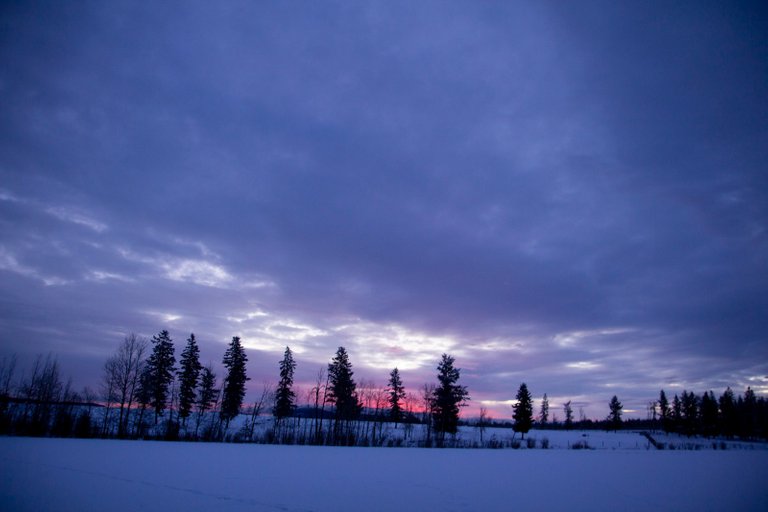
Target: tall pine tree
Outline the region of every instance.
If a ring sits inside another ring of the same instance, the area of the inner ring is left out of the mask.
[[[199,377],[202,366],[199,361],[199,348],[196,342],[195,335],[192,333],[188,339],[185,347],[181,354],[179,376],[179,416],[185,424],[195,402],[196,398],[196,389],[198,385]]]
[[[671,415],[670,405],[666,395],[663,389],[660,391],[659,402],[658,400],[660,418],[663,430],[667,433],[671,431],[671,426],[670,413]]]
[[[455,359],[450,355],[442,354],[440,362],[437,367],[439,385],[434,389],[432,403],[434,428],[442,442],[446,434],[455,434],[458,428],[459,408],[465,404],[469,397],[466,387],[458,384],[460,376],[460,369],[454,367]]]
[[[147,360],[140,384],[143,389],[139,392],[150,406],[155,410],[155,424],[158,420],[158,416],[162,414],[167,406],[169,388],[174,379],[175,369],[174,346],[167,329],[152,337],[152,352]]]
[[[401,401],[405,398],[406,394],[404,388],[398,368],[394,368],[390,373],[390,377],[388,385],[390,412],[390,417],[395,423],[395,427],[402,418],[402,410]]]
[[[221,419],[225,422],[225,428],[229,426],[229,422],[240,413],[240,409],[245,395],[245,384],[249,379],[246,374],[246,367],[247,357],[243,348],[239,337],[235,336],[226,351],[223,360],[223,364],[227,371],[227,376],[225,377],[223,393],[220,414]]]
[[[279,365],[280,373],[280,378],[275,395],[275,403],[273,409],[273,414],[278,424],[283,418],[292,416],[295,408],[295,394],[292,389],[294,372],[296,365],[289,347],[286,347],[283,358]]]
[[[533,407],[532,398],[526,384],[522,383],[519,388],[516,397],[516,402],[513,406],[513,417],[515,421],[513,428],[514,431],[522,434],[523,440],[526,433],[531,429],[533,421]]]
[[[683,433],[690,437],[696,433],[698,426],[699,406],[697,397],[694,392],[688,392],[684,389],[681,399],[682,425]]]
[[[216,375],[213,370],[210,362],[206,367],[202,368],[200,379],[199,391],[197,395],[197,417],[195,431],[195,437],[197,437],[200,424],[206,412],[215,407],[219,391],[216,387]]]
[[[708,437],[714,436],[717,432],[718,414],[718,408],[717,401],[712,391],[704,392],[701,398],[700,403],[701,433]]]
[[[573,410],[571,404],[571,399],[563,404],[565,419],[564,423],[566,430],[570,430],[573,425]]]
[[[675,432],[680,432],[682,423],[682,403],[680,399],[676,393],[673,397],[671,412],[671,416],[672,430]]]
[[[356,418],[362,408],[358,398],[356,387],[356,383],[353,378],[352,364],[344,347],[338,347],[337,351],[332,361],[328,366],[328,376],[329,382],[328,397],[328,401],[335,405],[335,429],[337,432],[342,422]]]
[[[609,423],[613,430],[618,430],[621,426],[621,418],[623,406],[618,399],[616,395],[614,395],[611,400],[609,404],[610,413],[608,417]]]
[[[719,399],[721,433],[730,439],[736,434],[738,425],[738,419],[734,394],[730,387],[726,389]]]
[[[549,415],[549,403],[547,394],[545,393],[543,396],[539,416],[539,421],[542,425],[546,425],[548,423]]]

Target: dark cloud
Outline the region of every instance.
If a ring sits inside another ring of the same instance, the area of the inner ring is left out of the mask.
[[[383,382],[388,363],[400,364],[414,387],[430,377],[441,351],[456,353],[477,400],[509,401],[521,380],[563,402],[569,395],[597,416],[615,391],[640,412],[661,385],[673,389],[753,385],[765,393],[766,355],[768,259],[766,12],[760,5],[585,5],[307,4],[301,8],[232,2],[222,6],[170,2],[147,10],[128,3],[10,4],[3,7],[0,47],[0,209],[3,353],[61,353],[84,383],[95,383],[101,359],[128,330],[149,336],[168,326],[179,345],[194,330],[213,361],[233,334],[242,335],[251,349],[254,383],[268,377],[284,345],[295,347],[308,382],[340,343],[348,345],[362,376]]]

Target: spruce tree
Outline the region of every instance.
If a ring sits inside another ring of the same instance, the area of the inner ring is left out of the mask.
[[[566,429],[569,430],[572,428],[573,422],[573,411],[570,400],[563,405],[563,407],[565,416],[565,420],[564,424]]]
[[[225,428],[229,426],[229,422],[239,414],[245,394],[245,385],[246,381],[250,380],[246,375],[246,367],[247,357],[243,348],[239,337],[235,336],[226,351],[223,360],[223,364],[228,372],[225,378],[223,392],[220,414],[221,419],[225,422]]]
[[[719,399],[721,433],[731,439],[736,433],[738,425],[738,420],[735,400],[733,392],[729,386]]]
[[[202,368],[197,403],[197,409],[200,414],[203,414],[212,408],[215,404],[218,391],[216,387],[216,374],[213,372],[211,364]]]
[[[526,384],[522,383],[519,388],[516,397],[516,402],[513,406],[513,417],[515,421],[513,428],[514,431],[522,434],[523,440],[526,433],[531,429],[533,421],[533,407],[532,398]]]
[[[549,406],[548,397],[546,393],[543,396],[539,416],[539,421],[542,425],[546,425],[548,423],[549,415]]]
[[[289,347],[286,347],[283,358],[279,365],[280,373],[280,378],[275,395],[275,404],[273,408],[273,414],[278,424],[283,418],[292,416],[295,408],[295,394],[292,389],[294,372],[296,365]]]
[[[672,418],[673,432],[680,432],[682,420],[682,404],[680,399],[676,393],[673,397],[671,413]]]
[[[683,432],[689,437],[695,434],[697,429],[698,415],[698,399],[694,392],[688,392],[684,389],[681,400],[681,408],[683,424]]]
[[[671,429],[670,420],[670,414],[671,414],[669,402],[665,393],[663,389],[660,391],[659,402],[658,400],[660,418],[663,430],[668,433]]]
[[[195,402],[196,396],[196,391],[202,366],[199,361],[199,348],[196,342],[195,335],[192,333],[188,339],[185,347],[181,354],[179,376],[179,417],[182,418],[185,424]]]
[[[144,399],[155,410],[155,424],[167,406],[169,388],[174,379],[175,369],[174,345],[167,330],[163,330],[152,338],[153,350],[146,363],[144,372],[141,381],[141,386],[147,388],[142,391],[145,395]]]
[[[701,433],[708,437],[714,436],[717,432],[718,412],[718,408],[717,401],[712,391],[704,392],[701,398],[700,403]]]
[[[748,386],[745,392],[743,400],[739,402],[740,406],[738,410],[739,436],[744,439],[750,439],[756,434],[759,429],[756,420],[756,413],[758,409],[757,400],[756,396],[753,390]]]
[[[442,440],[446,434],[454,434],[458,431],[459,408],[464,405],[469,398],[467,388],[457,384],[460,377],[460,369],[454,367],[455,359],[450,355],[442,354],[440,362],[437,367],[439,383],[433,393],[433,421],[435,430]]]
[[[400,403],[405,397],[406,395],[402,381],[399,372],[398,368],[394,368],[390,373],[390,377],[388,385],[390,412],[390,417],[395,423],[395,427],[402,418],[402,407]]]
[[[353,378],[352,364],[344,347],[338,347],[337,351],[332,361],[328,366],[328,372],[329,386],[327,400],[335,406],[336,429],[338,429],[341,421],[347,421],[356,418],[361,409],[361,405],[359,401],[356,388],[356,384]]]
[[[608,417],[609,423],[613,430],[618,430],[621,426],[621,418],[623,406],[618,399],[616,395],[614,395],[611,400],[609,404],[610,413]]]

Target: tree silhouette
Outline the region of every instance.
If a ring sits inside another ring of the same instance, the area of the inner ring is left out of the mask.
[[[390,417],[395,423],[395,427],[402,418],[402,407],[400,402],[404,399],[406,395],[402,381],[399,372],[398,368],[394,368],[390,373],[390,377],[388,385],[390,412]]]
[[[334,434],[338,436],[342,425],[357,417],[362,407],[358,399],[356,383],[353,378],[354,374],[350,360],[345,348],[340,346],[328,367],[328,381],[329,379],[327,401],[335,406]]]
[[[736,404],[733,391],[728,386],[723,394],[719,399],[721,430],[722,434],[730,438],[731,438],[736,434],[738,423]]]
[[[568,431],[572,428],[573,422],[573,410],[571,406],[571,402],[570,400],[563,405],[565,417],[565,427]]]
[[[223,360],[223,364],[228,372],[224,382],[223,393],[220,413],[220,417],[225,423],[227,428],[231,420],[239,414],[245,394],[245,385],[246,381],[250,380],[246,375],[246,367],[247,357],[243,348],[239,337],[235,336],[226,351]]]
[[[215,406],[219,391],[216,387],[216,376],[210,364],[201,370],[201,374],[199,390],[197,402],[197,418],[195,430],[195,438],[197,436],[200,423],[206,412]]]
[[[670,432],[671,428],[671,423],[670,416],[671,412],[669,402],[665,393],[663,389],[661,389],[658,403],[659,405],[659,413],[662,427],[665,432]]]
[[[547,394],[545,393],[543,396],[540,409],[539,417],[539,421],[542,425],[546,425],[548,421],[549,417],[549,403]]]
[[[296,365],[289,347],[286,347],[283,358],[279,364],[280,374],[280,378],[275,395],[275,404],[273,408],[273,414],[276,420],[278,424],[282,419],[293,415],[295,407],[295,394],[292,389],[294,372]]]
[[[718,404],[713,392],[709,391],[710,392],[704,392],[701,398],[700,405],[701,433],[709,438],[717,433],[718,412]]]
[[[523,438],[527,432],[531,429],[533,421],[533,409],[532,398],[526,384],[522,383],[519,388],[516,397],[516,402],[513,406],[513,417],[515,421],[513,428],[514,431],[521,433]]]
[[[699,411],[698,399],[694,392],[688,392],[684,389],[681,399],[682,425],[684,434],[688,436],[694,435],[697,430],[698,415]]]
[[[147,404],[155,410],[155,424],[157,424],[158,416],[162,414],[167,406],[169,388],[174,378],[175,371],[174,367],[176,360],[174,356],[174,346],[167,330],[163,330],[152,338],[153,349],[145,365],[145,370],[141,380],[144,396],[148,400]]]
[[[195,402],[196,396],[196,389],[198,385],[199,377],[202,367],[199,360],[199,348],[196,342],[195,335],[192,333],[188,339],[185,347],[181,355],[179,375],[179,416],[185,424]]]
[[[442,442],[446,433],[455,434],[458,428],[459,408],[464,405],[469,398],[466,387],[457,384],[460,377],[460,369],[454,367],[455,359],[450,355],[442,354],[441,360],[437,367],[439,383],[433,393],[433,409],[432,413],[435,430]]]
[[[623,406],[618,399],[616,395],[614,395],[611,400],[609,404],[610,413],[608,417],[609,423],[614,430],[618,430],[621,426],[621,418]]]

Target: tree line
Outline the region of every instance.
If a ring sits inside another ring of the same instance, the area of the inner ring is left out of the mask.
[[[398,368],[391,369],[387,385],[381,388],[365,381],[357,383],[347,349],[339,346],[330,363],[319,370],[314,385],[299,398],[293,382],[297,364],[288,346],[278,364],[278,384],[264,383],[258,400],[244,405],[248,359],[239,337],[233,337],[221,360],[226,372],[220,382],[211,364],[203,367],[195,334],[190,334],[177,362],[174,343],[165,329],[148,341],[133,334],[127,335],[104,364],[100,390],[72,391],[71,379],[63,384],[57,360],[50,355],[36,359],[31,375],[12,388],[16,358],[4,359],[0,368],[0,434],[244,441],[295,444],[374,445],[403,442],[413,435],[413,425],[422,424],[423,438],[413,441],[422,446],[446,446],[454,443],[461,422],[459,411],[470,399],[467,388],[459,383],[461,371],[452,356],[443,353],[437,367],[437,383],[423,385],[418,393],[407,393]],[[768,438],[768,403],[748,388],[744,396],[735,397],[729,387],[717,401],[711,391],[699,397],[686,391],[670,403],[662,389],[659,399],[648,406],[653,415],[642,426],[689,435],[723,436],[747,439]],[[563,404],[564,422],[559,422],[553,413],[550,420],[549,400],[545,392],[535,417],[533,398],[525,383],[520,384],[512,410],[512,429],[523,437],[532,428],[621,428],[623,406],[616,395],[608,403],[609,416],[597,423],[582,417],[576,422],[570,400]],[[385,425],[403,425],[405,439],[393,439],[386,436]],[[487,409],[481,406],[478,426],[482,445],[484,429],[489,425]],[[263,429],[256,428],[262,414],[270,411],[273,421]],[[232,420],[243,414],[234,432],[229,428]]]
[[[749,386],[743,395],[736,396],[729,386],[718,398],[711,390],[698,396],[693,392],[683,391],[679,397],[676,393],[670,402],[663,388],[660,392],[658,400],[649,405],[655,424],[668,433],[672,432],[689,436],[719,437],[749,439],[768,439],[768,401],[763,397],[758,397]]]
[[[318,444],[375,444],[382,442],[383,423],[428,423],[428,443],[443,444],[446,436],[457,433],[460,409],[469,398],[465,387],[458,384],[460,373],[452,356],[444,354],[438,366],[438,385],[425,386],[420,408],[412,395],[406,393],[398,368],[391,369],[387,387],[380,389],[367,382],[358,385],[346,348],[339,347],[330,363],[318,373],[316,385],[307,395],[306,406],[300,408],[294,385],[295,360],[288,346],[279,365],[279,379],[275,390],[268,383],[263,386],[261,397],[248,407],[244,407],[248,359],[239,337],[233,337],[221,359],[226,372],[220,383],[211,363],[204,367],[200,361],[200,350],[194,334],[190,334],[177,362],[175,347],[168,331],[164,329],[149,341],[134,334],[126,335],[115,352],[105,362],[99,391],[86,388],[80,393],[72,391],[71,379],[63,385],[57,360],[51,356],[37,358],[30,377],[22,380],[14,391],[11,384],[16,366],[16,357],[3,360],[0,370],[0,433],[17,435],[255,441]],[[274,418],[273,426],[261,435],[255,429],[259,415],[269,410]],[[246,420],[234,434],[229,432],[230,422],[244,412]],[[417,415],[417,406],[423,411],[421,419]]]

